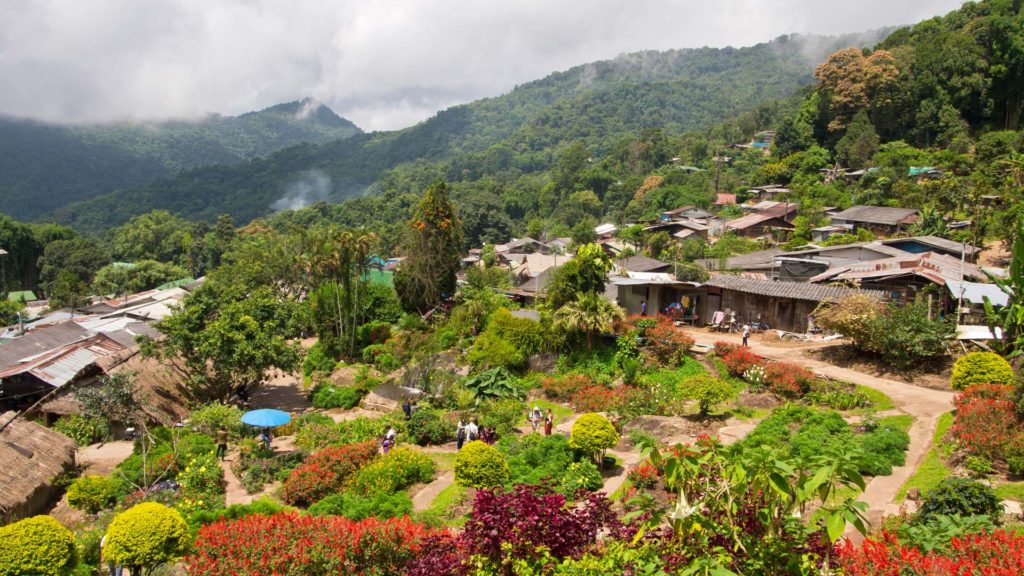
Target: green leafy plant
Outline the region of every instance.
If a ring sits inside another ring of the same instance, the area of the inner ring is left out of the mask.
[[[513,397],[499,400],[491,400],[480,403],[478,409],[480,416],[478,423],[482,426],[492,427],[501,436],[510,434],[515,430],[525,411],[525,403]]]
[[[231,438],[238,439],[246,436],[252,431],[250,427],[241,422],[242,412],[237,406],[215,402],[211,403],[191,412],[189,416],[189,426],[193,431],[213,437],[220,428],[225,429]]]
[[[67,576],[71,574],[78,561],[74,535],[54,518],[49,516],[34,516],[0,528],[0,576]]]
[[[603,479],[600,472],[592,462],[586,461],[572,462],[562,476],[558,486],[560,492],[570,497],[579,490],[584,489],[590,491],[595,491],[601,489],[603,485]]]
[[[605,451],[618,443],[620,436],[611,423],[604,416],[594,413],[580,415],[573,425],[570,433],[569,446],[593,457],[597,457],[601,462]]]
[[[717,405],[729,400],[736,395],[736,391],[728,382],[706,375],[700,375],[684,380],[680,385],[681,391],[685,396],[698,402],[700,413],[704,416]]]
[[[516,370],[522,369],[525,365],[527,357],[512,343],[493,332],[486,331],[477,338],[467,355],[468,362],[477,370],[497,369]]]
[[[407,423],[405,433],[409,441],[422,446],[443,444],[450,441],[454,435],[454,427],[442,418],[442,412],[428,408],[419,408]]]
[[[478,440],[466,443],[456,456],[454,466],[455,480],[460,486],[480,488],[499,486],[505,483],[509,477],[509,467],[503,455],[496,448]]]
[[[517,398],[522,398],[522,391],[516,384],[516,379],[506,368],[498,366],[484,371],[467,378],[464,384],[467,388],[473,391],[478,401],[486,399]]]
[[[67,494],[69,505],[74,508],[83,510],[90,514],[94,514],[102,510],[113,506],[122,487],[122,482],[112,477],[91,475],[80,477],[73,481],[68,488]]]
[[[365,518],[372,517],[383,519],[404,516],[411,514],[413,508],[412,501],[407,492],[400,491],[395,493],[380,492],[374,493],[367,496],[346,492],[326,497],[309,508],[309,514],[319,516],[334,515],[341,516],[354,520],[361,520]]]
[[[380,493],[390,494],[416,483],[431,482],[435,472],[433,460],[421,451],[399,446],[358,470],[347,486],[347,490],[356,494],[365,495]]]
[[[942,480],[937,487],[929,491],[918,512],[918,520],[925,523],[938,516],[987,516],[996,524],[1000,523],[1003,510],[1001,502],[993,490],[987,486],[977,481],[963,478],[950,477]]]
[[[210,510],[223,508],[225,488],[223,468],[211,452],[193,458],[176,477],[180,487],[180,500],[177,507],[186,516],[197,510]]]
[[[974,384],[1013,384],[1014,374],[1012,366],[1000,356],[991,352],[972,352],[959,358],[953,365],[950,383],[954,390],[963,390]]]
[[[338,386],[331,384],[318,384],[311,390],[310,399],[314,407],[322,409],[329,409],[333,408],[350,409],[358,405],[362,397],[354,387],[346,386]]]
[[[77,445],[84,446],[109,438],[110,433],[107,421],[101,418],[73,414],[60,417],[53,425],[53,429],[74,440]]]

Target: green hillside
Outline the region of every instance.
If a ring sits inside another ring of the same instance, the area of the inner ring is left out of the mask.
[[[0,192],[5,212],[18,218],[37,219],[69,203],[84,200],[120,189],[141,185],[183,170],[211,164],[232,164],[305,142],[318,143],[347,137],[361,132],[356,126],[324,107],[308,106],[308,114],[302,115],[306,102],[293,102],[234,117],[211,116],[201,120],[151,123],[124,122],[93,125],[60,125],[0,117]]]
[[[409,162],[446,160],[476,154],[486,154],[484,170],[512,168],[531,173],[550,167],[560,146],[578,140],[599,155],[620,137],[651,126],[676,131],[704,127],[752,108],[764,100],[790,95],[810,81],[814,65],[836,48],[873,44],[880,34],[839,37],[785,36],[768,43],[740,49],[695,49],[629,54],[616,59],[579,66],[521,86],[505,95],[451,108],[411,128],[395,132],[368,134],[316,146],[295,147],[242,165],[204,167],[142,187],[128,187],[113,194],[56,211],[58,220],[84,230],[98,231],[123,222],[134,214],[163,208],[189,218],[213,219],[219,213],[229,213],[240,223],[271,213],[272,206],[311,170],[317,170],[330,180],[325,199],[335,201],[363,194],[390,169]]]

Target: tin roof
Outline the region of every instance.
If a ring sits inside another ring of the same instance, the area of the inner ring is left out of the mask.
[[[817,302],[828,301],[835,301],[854,294],[866,294],[881,299],[884,294],[880,291],[860,290],[837,286],[814,284],[799,282],[779,282],[768,280],[762,280],[726,274],[717,274],[703,284],[707,286],[718,287],[723,289],[778,298],[794,299]]]
[[[915,221],[919,210],[915,208],[901,208],[876,206],[856,205],[833,215],[833,219],[873,224],[890,225],[907,224]]]
[[[87,339],[72,343],[31,358],[0,372],[0,378],[27,373],[52,386],[59,387],[73,380],[83,370],[102,358],[125,349],[123,345],[104,335],[97,335]]]

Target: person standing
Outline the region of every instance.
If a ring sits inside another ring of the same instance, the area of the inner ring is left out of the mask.
[[[744,324],[742,328],[742,345],[745,347],[749,347],[748,341],[750,336],[751,328],[749,324]]]
[[[271,449],[271,444],[272,438],[271,433],[269,427],[263,427],[261,434],[261,441],[266,449],[269,450]]]
[[[466,438],[466,427],[461,419],[457,422],[456,436],[457,450],[461,450]]]
[[[469,423],[466,428],[466,435],[468,441],[473,441],[479,439],[479,429],[476,423],[475,418],[471,418]]]
[[[645,300],[641,300],[640,311],[640,315],[642,316],[646,316],[647,310],[647,305]]]
[[[536,433],[542,422],[543,418],[543,414],[540,409],[539,406],[535,405],[530,413],[529,418],[528,418],[533,428],[533,432]]]
[[[222,461],[224,461],[226,455],[228,440],[228,434],[225,428],[221,425],[216,432],[216,443],[217,441],[216,456]]]
[[[554,416],[552,410],[549,408],[547,411],[544,421],[544,435],[550,436],[552,433]]]
[[[410,420],[412,413],[412,408],[409,396],[405,396],[404,401],[402,405],[402,409],[405,415],[405,420]]]

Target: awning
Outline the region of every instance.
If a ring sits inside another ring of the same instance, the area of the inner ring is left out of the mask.
[[[982,305],[986,296],[994,306],[1006,306],[1009,298],[997,285],[955,280],[947,280],[946,285],[953,298],[960,298],[962,292],[963,299],[969,303]]]

